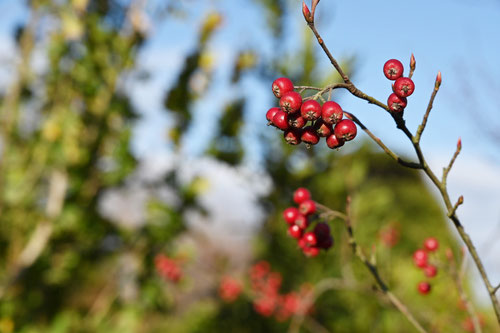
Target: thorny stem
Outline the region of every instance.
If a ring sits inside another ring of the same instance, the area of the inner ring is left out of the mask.
[[[412,143],[414,149],[420,163],[421,168],[430,180],[432,181],[439,191],[446,207],[448,215],[466,246],[476,266],[487,289],[490,298],[499,324],[500,324],[500,304],[498,299],[496,298],[495,293],[498,289],[493,287],[489,279],[483,264],[471,239],[464,229],[455,211],[450,199],[446,184],[440,181],[427,163],[421,149],[419,139],[408,130],[402,117],[391,113],[396,122],[397,128],[401,130],[408,138]],[[317,30],[313,21],[307,23],[324,52],[345,83],[348,85],[346,89],[353,95],[357,97],[365,100],[380,107],[388,112],[390,112],[387,106],[374,98],[365,94],[361,91],[350,81],[349,77],[345,74],[340,66],[327,47],[323,39]]]
[[[376,264],[369,260],[357,243],[355,239],[351,219],[352,219],[350,210],[351,204],[351,200],[348,196],[346,206],[346,211],[345,218],[343,218],[348,236],[348,241],[353,252],[367,268],[375,280],[382,293],[387,296],[390,301],[413,325],[419,332],[426,332],[426,331],[402,302],[392,293],[387,285],[383,280],[378,271]],[[338,213],[323,205],[318,205],[318,208],[327,212]]]

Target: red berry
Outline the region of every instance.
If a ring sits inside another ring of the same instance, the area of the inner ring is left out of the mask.
[[[314,257],[318,255],[319,253],[319,249],[316,247],[305,247],[304,249],[303,247],[303,252],[306,256],[310,257]]]
[[[303,248],[303,250],[307,248],[307,245],[305,240],[304,237],[300,237],[302,238],[298,239],[298,245],[302,250]]]
[[[276,107],[273,107],[268,110],[266,114],[266,118],[268,121],[268,125],[274,125],[272,121],[275,114],[279,111],[280,111],[280,108]]]
[[[334,129],[334,133],[337,138],[342,139],[346,141],[349,141],[355,138],[357,133],[357,128],[355,124],[352,120],[348,119],[343,119],[338,123],[336,124]]]
[[[428,257],[426,252],[424,250],[420,249],[419,249],[414,252],[413,257],[414,262],[417,267],[423,268],[427,265],[427,261]]]
[[[222,278],[222,279],[219,286],[219,294],[220,296],[224,301],[231,302],[235,301],[238,297],[242,290],[242,287],[239,281],[231,277],[227,276],[226,276]]]
[[[302,202],[311,198],[311,195],[309,191],[305,188],[301,187],[302,188],[299,188],[294,192],[293,197],[294,202],[298,204],[302,203]]]
[[[304,234],[303,237],[305,241],[308,246],[315,246],[317,243],[317,239],[316,235],[312,232],[308,232]]]
[[[308,227],[309,223],[309,222],[306,216],[302,214],[299,214],[295,220],[294,222],[298,227],[302,229],[306,229]]]
[[[301,141],[301,131],[300,129],[296,129],[294,128],[295,129],[290,129],[285,131],[284,134],[284,138],[286,142],[287,143],[291,145],[296,145],[300,143]]]
[[[424,274],[428,277],[431,278],[437,275],[437,267],[431,264],[429,264],[422,270],[424,270]]]
[[[300,94],[294,91],[290,91],[281,96],[279,103],[282,110],[288,113],[294,113],[300,110],[302,103],[302,98]]]
[[[333,133],[333,129],[331,124],[329,124],[325,123],[322,119],[317,119],[313,126],[316,131],[317,134],[321,137],[327,137]]]
[[[403,65],[399,60],[395,59],[390,59],[384,64],[383,71],[385,76],[390,80],[395,80],[402,76],[403,75],[404,69]]]
[[[339,104],[335,102],[331,101],[328,101],[323,104],[322,109],[322,116],[321,114],[323,121],[324,121],[329,124],[335,124],[339,122],[343,117],[343,111]]]
[[[424,246],[427,250],[432,252],[438,249],[439,245],[439,243],[437,239],[433,237],[428,237],[424,242]]]
[[[303,230],[297,225],[291,225],[290,227],[289,225],[288,231],[289,235],[294,238],[299,239],[303,236],[302,235]]]
[[[321,117],[322,106],[316,101],[314,100],[308,100],[303,103],[301,107],[301,116],[305,118],[307,120],[313,121]]]
[[[394,93],[393,93],[388,97],[387,104],[388,106],[391,111],[397,113],[402,112],[407,105],[407,99],[404,97],[400,97]]]
[[[293,114],[289,115],[288,120],[289,118],[289,124],[291,127],[299,129],[304,127],[307,122],[307,120],[302,117],[299,113],[295,113],[297,114]]]
[[[400,97],[407,97],[411,95],[414,92],[415,86],[414,82],[409,78],[405,77],[400,77],[395,81],[393,89],[395,94],[399,96]]]
[[[299,205],[299,212],[306,216],[312,214],[316,211],[316,205],[314,201],[309,199],[304,201]]]
[[[340,140],[334,135],[336,134],[331,134],[326,140],[327,146],[332,149],[340,148],[340,147],[344,145],[344,140]]]
[[[314,145],[318,143],[319,141],[319,136],[316,132],[314,128],[312,126],[308,126],[304,128],[302,133],[301,136],[301,140],[306,143],[312,145]]]
[[[294,224],[296,219],[300,214],[298,209],[294,207],[287,207],[283,212],[283,216],[286,222],[291,225]]]
[[[423,281],[419,283],[417,287],[419,292],[419,293],[424,294],[424,295],[429,293],[431,290],[431,285],[427,282]]]
[[[287,130],[289,126],[288,123],[288,114],[281,110],[280,110],[274,115],[273,120],[273,124],[277,127],[282,130]]]
[[[272,89],[274,94],[277,98],[281,98],[282,96],[288,92],[293,91],[294,87],[293,83],[290,79],[283,77],[276,79],[272,84]]]

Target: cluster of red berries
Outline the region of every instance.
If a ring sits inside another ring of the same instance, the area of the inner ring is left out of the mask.
[[[178,282],[182,277],[182,271],[179,265],[177,260],[170,258],[163,254],[157,254],[154,260],[156,270],[159,275],[166,280],[169,280],[173,282]]]
[[[252,267],[250,273],[251,287],[255,297],[253,303],[255,311],[261,315],[267,317],[274,315],[277,320],[281,321],[285,321],[300,310],[307,312],[311,309],[302,309],[305,305],[301,300],[305,298],[306,293],[310,293],[310,288],[303,286],[299,292],[291,292],[284,294],[280,294],[279,290],[281,286],[282,278],[280,273],[271,271],[270,263],[261,260]]]
[[[313,229],[309,231],[306,231],[312,222],[313,222],[316,210],[316,204],[311,198],[310,192],[304,188],[299,188],[294,192],[293,199],[296,204],[298,204],[298,207],[289,207],[284,210],[283,216],[288,225],[289,225],[288,230],[289,235],[297,240],[299,246],[305,255],[311,257],[318,256],[320,249],[329,249],[333,244],[333,238],[330,232],[330,228],[328,224],[323,222],[316,223]]]
[[[429,253],[435,252],[439,248],[439,243],[437,239],[433,237],[430,237],[424,240],[424,248],[416,250],[413,255],[413,259],[415,264],[418,268],[422,269],[426,277],[431,278],[435,277],[438,271],[436,266],[428,262],[429,257]],[[417,287],[418,291],[422,294],[427,294],[431,291],[431,286],[429,282],[425,281],[421,281]]]
[[[240,282],[236,279],[232,277],[228,276],[224,276],[221,280],[220,282],[219,289],[219,294],[220,298],[227,302],[232,302],[236,300],[242,291],[242,286]]]
[[[275,80],[272,85],[272,90],[275,96],[280,99],[279,102],[280,107],[274,107],[269,109],[266,114],[268,124],[284,131],[284,139],[289,144],[296,145],[303,142],[309,145],[314,145],[318,143],[321,137],[325,137],[327,146],[332,149],[338,148],[344,145],[345,142],[354,139],[357,133],[357,129],[355,123],[349,119],[343,119],[344,113],[340,105],[333,101],[328,101],[321,105],[318,101],[311,99],[304,101],[299,93],[294,91],[294,85],[290,79],[283,77]]]
[[[396,59],[390,59],[384,64],[383,71],[387,79],[395,81],[392,86],[393,93],[388,97],[387,104],[390,110],[395,113],[402,113],[407,105],[407,97],[411,95],[414,92],[415,86],[414,82],[408,77],[403,77],[404,68],[402,63]],[[412,63],[414,59],[412,55]]]

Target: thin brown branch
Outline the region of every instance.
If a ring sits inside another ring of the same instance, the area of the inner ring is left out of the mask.
[[[497,293],[496,292],[500,289],[500,284],[498,285],[492,289],[492,292],[491,292],[493,295]]]
[[[448,213],[449,218],[450,217],[455,215],[456,211],[461,204],[463,204],[463,200],[464,201],[462,194],[458,199],[454,206],[453,207]]]
[[[439,85],[436,84],[429,100],[427,108],[422,121],[420,125],[418,127],[414,140],[418,143],[419,143],[423,132],[426,126],[430,112],[432,109],[434,100],[439,90]]]
[[[443,173],[441,183],[446,187],[447,177],[453,165],[461,150],[462,145],[461,143],[461,139],[458,140],[458,141],[456,150],[450,161],[448,166],[447,167],[443,169]]]

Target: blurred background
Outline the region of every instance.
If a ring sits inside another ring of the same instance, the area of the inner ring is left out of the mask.
[[[407,332],[413,328],[375,287],[372,278],[351,252],[341,221],[329,221],[335,245],[315,258],[306,258],[289,235],[281,212],[291,204],[294,189],[307,186],[316,201],[343,212],[348,194],[352,197],[355,234],[362,249],[376,257],[382,277],[430,331],[457,332],[470,330],[470,319],[454,286],[453,267],[461,264],[461,246],[447,220],[440,199],[420,173],[398,166],[362,133],[339,151],[328,149],[323,143],[311,148],[286,146],[279,131],[266,125],[265,112],[277,104],[270,87],[274,78],[288,76],[298,85],[322,86],[340,80],[304,23],[299,0],[81,0],[0,1],[0,332]],[[499,243],[500,227],[500,165],[498,101],[500,2],[494,0],[422,2],[322,1],[317,10],[317,27],[329,47],[360,89],[384,103],[392,88],[381,72],[386,59],[397,58],[408,68],[411,52],[416,56],[415,90],[404,113],[409,128],[414,131],[422,119],[438,70],[444,78],[422,140],[423,150],[436,173],[449,162],[460,136],[464,147],[448,179],[451,198],[466,197],[458,212],[480,253],[493,282],[500,281]],[[388,114],[339,90],[332,98],[356,116],[397,153],[415,161],[410,143],[397,130]],[[415,285],[426,277],[413,266],[412,254],[431,235],[442,243],[432,260],[440,268],[429,295],[419,295]],[[470,264],[465,266],[464,287],[478,312],[485,332],[498,332],[483,285]],[[308,305],[304,316],[294,316],[294,304],[326,284],[325,290]],[[257,285],[261,278],[273,285],[275,299],[263,298]]]

